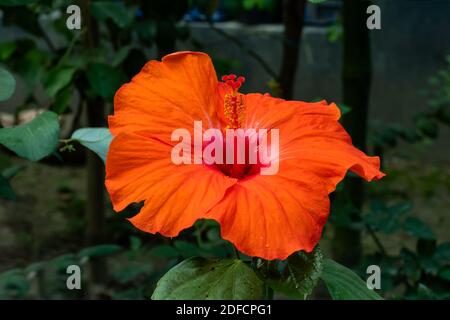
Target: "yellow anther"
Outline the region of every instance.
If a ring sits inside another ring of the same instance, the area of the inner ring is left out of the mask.
[[[226,128],[235,129],[240,128],[245,118],[245,107],[243,103],[242,94],[240,94],[235,91],[225,95],[224,100],[224,114],[228,124]]]

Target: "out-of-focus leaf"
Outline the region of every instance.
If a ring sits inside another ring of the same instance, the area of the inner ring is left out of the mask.
[[[303,299],[310,295],[319,280],[322,269],[322,263],[323,257],[320,250],[317,246],[313,252],[308,254],[303,252],[299,252],[292,255],[283,261],[274,261],[258,260],[257,265],[257,272],[261,279],[274,290],[279,291],[287,295]]]
[[[49,262],[50,266],[55,269],[55,270],[58,274],[62,274],[66,275],[67,267],[70,265],[79,264],[78,260],[74,254],[67,254],[56,257]]]
[[[123,83],[125,78],[124,74],[118,69],[108,65],[100,63],[95,63],[90,65],[87,71],[87,77],[92,88],[95,92],[97,94],[108,101],[112,101],[115,93]]]
[[[344,115],[350,112],[351,112],[352,108],[347,105],[340,103],[338,106],[339,110],[340,108],[341,115]]]
[[[391,234],[401,228],[401,224],[403,220],[406,213],[410,211],[411,207],[411,203],[407,202],[402,202],[389,207],[382,202],[378,201],[374,201],[371,206],[371,209],[369,213],[363,216],[363,219],[366,225],[374,231],[380,231],[386,234]]]
[[[16,86],[16,81],[13,75],[8,71],[0,67],[0,101],[3,101],[7,100],[14,94]]]
[[[15,200],[16,198],[16,196],[8,180],[2,175],[0,175],[0,198],[6,199],[9,200]]]
[[[407,249],[403,248],[402,248],[400,252],[400,256],[402,257],[403,261],[403,271],[407,278],[412,280],[413,281],[417,281],[421,278],[422,271],[419,264],[418,259],[414,253]]]
[[[43,262],[35,262],[26,267],[24,271],[28,274],[28,273],[37,272],[45,268],[45,263]]]
[[[447,267],[445,268],[438,272],[440,273],[438,274],[440,278],[450,282],[450,267]]]
[[[156,25],[155,21],[151,20],[143,20],[145,21],[140,21],[136,23],[136,25],[135,29],[139,38],[144,41],[147,46],[150,46],[153,42],[155,38],[156,34]]]
[[[151,254],[158,257],[171,258],[175,258],[180,256],[180,252],[173,247],[168,245],[161,245],[155,247],[151,250]]]
[[[0,0],[0,6],[18,6],[30,4],[39,2],[37,1],[39,0]]]
[[[108,244],[104,245],[99,245],[86,248],[80,251],[78,254],[79,257],[86,257],[90,258],[104,256],[115,254],[119,252],[123,249],[121,246],[112,244]]]
[[[70,102],[72,97],[73,90],[73,86],[67,86],[67,87],[60,91],[56,96],[54,104],[51,106],[51,110],[58,114],[59,115],[63,114],[67,111],[70,106]]]
[[[16,50],[17,46],[14,42],[8,42],[0,44],[0,60],[5,61],[9,59],[14,52]]]
[[[19,125],[11,128],[4,128],[0,129],[0,143],[20,156],[32,161],[38,161],[55,151],[58,143],[60,129],[57,115],[53,112],[47,111],[44,112],[28,123]]]
[[[45,76],[44,81],[44,85],[46,92],[50,97],[54,97],[64,88],[70,84],[75,73],[77,69],[70,67],[57,67],[48,72]]]
[[[134,47],[131,45],[127,46],[124,46],[119,49],[115,54],[115,55],[111,64],[114,67],[116,67],[120,65],[126,58],[130,52]]]
[[[79,141],[83,145],[89,149],[94,152],[105,162],[106,158],[109,148],[109,146],[113,138],[108,128],[82,128],[77,130],[72,134],[71,139]]]
[[[186,241],[179,240],[175,240],[177,241],[174,241],[174,246],[180,253],[183,258],[190,258],[194,256],[198,256],[203,254],[202,253],[199,249],[198,247],[193,244]]]
[[[436,248],[435,255],[434,253],[435,258],[441,261],[445,264],[449,264],[450,266],[450,242],[446,242],[441,244]]]
[[[192,300],[196,299],[231,300],[248,300],[261,299],[263,296],[263,283],[257,276],[252,269],[240,260],[210,260],[202,258],[190,258],[177,265],[170,270],[159,280],[156,288],[152,296],[153,300],[164,300],[181,299]]]
[[[6,296],[6,298],[10,298],[21,299],[25,298],[26,294],[27,294],[30,287],[25,275],[22,270],[18,269],[13,269],[0,274],[0,296]]]
[[[272,0],[243,0],[243,8],[246,10],[258,9],[259,10],[265,10],[269,11],[275,8],[276,4],[276,1]]]
[[[438,124],[436,120],[425,115],[423,115],[418,117],[415,121],[418,128],[422,134],[428,137],[432,138],[436,138],[438,134],[439,130]]]
[[[127,8],[123,2],[113,1],[97,1],[91,3],[91,12],[95,18],[100,21],[104,21],[110,18],[118,27],[123,28],[130,25],[132,21],[134,16],[135,8]]]
[[[421,284],[423,283],[419,284],[417,292],[417,297],[422,300],[435,300],[440,298],[429,288],[423,284]]]
[[[4,169],[2,172],[2,176],[9,180],[10,179],[11,179],[19,172],[25,168],[25,166],[21,165],[13,165],[9,167]]]
[[[119,283],[124,284],[141,279],[143,277],[148,276],[148,274],[152,272],[152,267],[147,264],[146,265],[138,266],[131,266],[133,267],[128,266],[113,273],[113,276]]]
[[[368,289],[367,284],[356,274],[351,270],[330,259],[325,259],[324,262],[321,277],[325,283],[331,295],[334,300],[380,300],[382,299],[375,291]]]
[[[25,50],[26,53],[23,59],[21,59],[20,63],[17,67],[18,72],[25,81],[31,90],[38,84],[42,82],[44,77],[45,69],[48,57],[42,50],[35,48],[21,48],[20,45],[18,50]],[[30,45],[26,43],[21,46],[26,47]]]
[[[403,229],[409,234],[416,237],[423,239],[429,240],[433,240],[437,239],[432,229],[423,222],[420,220],[412,217],[408,217],[405,221],[403,225]]]

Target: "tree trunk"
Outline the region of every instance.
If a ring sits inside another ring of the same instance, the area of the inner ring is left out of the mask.
[[[292,99],[295,76],[297,69],[299,52],[303,27],[305,7],[307,0],[283,0],[283,13],[284,33],[283,44],[282,63],[278,80],[281,92],[281,96],[285,99]]]
[[[104,172],[105,170],[103,162],[99,157],[99,156],[90,150],[87,150],[87,206],[86,210],[87,226],[87,240],[88,244],[100,244],[104,239],[105,202],[104,195]],[[88,102],[87,105],[88,123],[89,127],[101,127],[105,126],[104,115],[104,104],[101,99],[97,99],[92,102]]]
[[[86,241],[88,245],[94,245],[102,243],[104,239],[105,204],[104,193],[104,174],[105,170],[103,162],[96,154],[87,149],[87,162],[86,166],[87,174],[87,193],[86,216],[87,225],[86,236]],[[83,87],[81,90],[82,96],[86,101],[85,105],[87,109],[88,127],[101,127],[105,126],[105,102],[100,98],[88,98],[82,91],[88,88]],[[82,7],[84,27],[86,31],[85,38],[85,49],[89,51],[95,48],[98,44],[100,39],[98,25],[89,13],[90,4],[90,0],[82,0]],[[105,279],[106,273],[106,262],[102,259],[95,259],[89,264],[91,279],[95,284],[101,282]]]
[[[343,124],[352,137],[354,145],[365,152],[366,144],[369,94],[371,81],[371,59],[369,37],[369,31],[366,26],[366,10],[370,3],[362,0],[343,0],[343,67],[342,71],[343,91],[343,102],[351,108],[351,112],[343,116]],[[361,255],[361,235],[359,231],[343,227],[336,227],[333,242],[333,254],[336,260],[349,266],[353,266],[359,262]],[[345,180],[344,191],[336,195],[335,201],[351,201],[357,212],[351,218],[355,221],[360,220],[360,213],[362,208],[364,195],[364,185],[362,179],[350,177]]]

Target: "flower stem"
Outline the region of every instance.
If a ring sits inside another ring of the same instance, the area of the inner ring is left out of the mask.
[[[267,286],[266,287],[266,300],[273,300],[274,295],[274,291],[271,287]]]
[[[236,259],[240,260],[240,256],[239,252],[235,246],[233,246],[234,251]]]

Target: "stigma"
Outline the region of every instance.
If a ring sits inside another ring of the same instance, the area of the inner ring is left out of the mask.
[[[231,89],[229,93],[225,94],[224,99],[224,115],[226,119],[227,123],[226,129],[236,129],[241,127],[243,122],[245,118],[245,107],[243,103],[242,94],[239,93],[238,90],[245,81],[245,78],[241,76],[237,77],[233,74],[229,75],[222,76],[222,81],[228,85]]]

